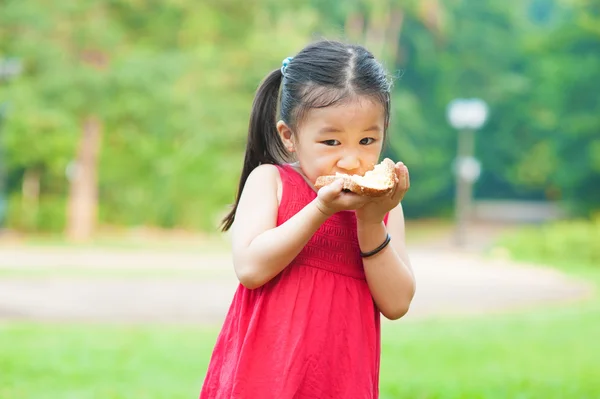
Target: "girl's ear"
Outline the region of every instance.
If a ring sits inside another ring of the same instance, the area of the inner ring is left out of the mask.
[[[285,122],[281,120],[277,122],[276,128],[285,147],[290,153],[295,151],[295,147],[294,143],[292,130],[289,127]]]

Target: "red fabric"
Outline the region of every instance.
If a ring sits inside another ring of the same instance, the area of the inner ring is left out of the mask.
[[[339,212],[326,221],[292,263],[270,282],[253,291],[239,285],[215,346],[199,399],[302,399],[315,398],[378,399],[378,388],[380,357],[380,315],[374,303],[366,282],[358,245],[354,211]],[[298,173],[290,165],[279,167],[283,188],[277,223],[282,224],[315,198],[316,194]]]

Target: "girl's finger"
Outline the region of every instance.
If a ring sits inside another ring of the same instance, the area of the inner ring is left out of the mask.
[[[403,196],[407,189],[407,169],[402,163],[402,166],[399,166],[399,170],[398,177],[399,175],[399,180],[394,189],[394,191],[392,197],[395,201],[399,201]]]
[[[343,179],[338,179],[333,182],[323,187],[319,190],[319,194],[324,201],[330,201],[340,194],[343,188]]]
[[[409,175],[408,168],[403,163],[400,168],[400,175],[399,173],[400,179],[400,183],[403,189],[407,190],[410,184],[409,179]]]
[[[398,162],[396,165],[396,175],[397,181],[400,181],[402,176],[402,172],[403,162]]]

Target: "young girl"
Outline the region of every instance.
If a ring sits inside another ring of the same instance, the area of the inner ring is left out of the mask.
[[[407,312],[415,291],[415,284],[404,242],[404,219],[400,202],[409,187],[408,170],[401,162],[396,165],[397,185],[390,195],[374,199],[343,191],[339,180],[316,191],[314,185],[318,176],[339,173],[362,175],[379,161],[388,126],[390,107],[390,84],[381,65],[363,47],[328,41],[310,44],[294,57],[284,60],[282,68],[270,73],[258,89],[252,110],[247,147],[235,206],[224,222],[223,231],[232,227],[233,264],[240,283],[215,346],[201,393],[200,399],[286,399],[331,398],[358,399],[377,398],[380,360],[380,313],[393,321]]]

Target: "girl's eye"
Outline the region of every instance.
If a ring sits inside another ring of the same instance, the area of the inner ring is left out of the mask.
[[[333,140],[327,140],[320,142],[328,146],[335,146],[340,144],[339,141],[335,140],[331,139]]]
[[[361,139],[360,144],[363,145],[367,145],[372,144],[375,140],[374,138],[369,137]]]

